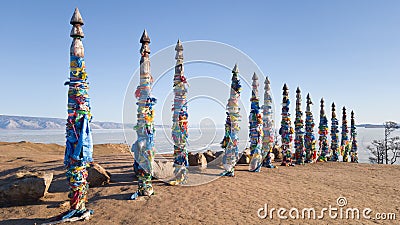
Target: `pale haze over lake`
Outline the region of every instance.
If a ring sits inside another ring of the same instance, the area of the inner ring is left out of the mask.
[[[64,130],[2,130],[0,133],[0,142],[16,142],[23,141],[43,143],[54,143],[64,145],[65,143],[65,137]],[[189,128],[189,151],[195,152],[210,149],[214,151],[218,151],[222,150],[219,144],[223,137],[224,131],[222,128],[218,129],[209,129]],[[360,128],[357,128],[358,134],[357,138],[358,142],[359,159],[361,163],[369,163],[368,159],[370,155],[369,151],[366,148],[373,139],[383,139],[384,133],[383,128]],[[126,141],[123,129],[93,129],[93,138],[94,144],[113,143],[126,143],[131,144],[130,141]],[[155,142],[157,153],[171,153],[174,148],[170,139],[170,128],[157,128]],[[392,135],[399,135],[400,132],[396,131]]]

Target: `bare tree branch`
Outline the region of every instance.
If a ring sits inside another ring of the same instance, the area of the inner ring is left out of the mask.
[[[366,148],[371,152],[372,155],[369,159],[371,163],[384,164],[382,163],[389,164],[394,164],[400,156],[400,136],[390,137],[390,134],[397,129],[400,129],[400,126],[396,122],[388,121],[384,123],[385,127],[384,134],[385,135],[383,140],[374,140],[370,143],[373,145]]]

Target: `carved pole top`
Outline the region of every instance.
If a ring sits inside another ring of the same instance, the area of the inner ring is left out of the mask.
[[[320,114],[323,115],[325,114],[324,107],[324,100],[322,97],[320,103],[321,103],[320,108]]]
[[[254,71],[252,78],[253,82],[258,80],[258,77],[256,73]]]
[[[332,106],[332,119],[335,118],[336,118],[336,111],[335,113],[336,109],[335,111],[335,105],[333,101]]]
[[[145,43],[150,43],[150,39],[149,37],[146,29],[144,29],[143,33],[140,39],[140,43],[144,44]]]
[[[267,76],[264,83],[265,85],[269,85],[270,84],[270,80],[269,80],[268,76]]]
[[[307,103],[308,105],[313,104],[310,97],[310,95],[308,92],[306,99],[307,99]]]
[[[183,51],[183,46],[179,38],[175,47],[175,51]]]
[[[78,8],[77,9],[76,7],[73,15],[70,21],[71,26],[72,25],[77,24],[84,25],[84,22],[82,18]]]
[[[82,31],[82,26],[84,23],[79,11],[76,7],[72,17],[70,21],[70,24],[73,25],[73,26],[70,33],[70,37],[75,38],[83,38],[84,36],[83,29]]]
[[[297,87],[296,92],[296,103],[297,105],[301,105],[301,92],[299,87]]]
[[[237,64],[235,64],[234,68],[232,70],[233,73],[239,73],[239,70]]]
[[[286,82],[283,87],[283,90],[286,91],[288,90],[288,88],[286,84]]]

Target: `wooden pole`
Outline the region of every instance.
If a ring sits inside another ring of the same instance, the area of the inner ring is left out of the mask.
[[[331,128],[331,148],[332,154],[331,161],[338,161],[339,159],[339,136],[339,131],[338,127],[339,123],[337,118],[336,116],[335,105],[336,104],[332,103],[332,109]]]
[[[291,143],[293,140],[293,135],[294,131],[292,127],[291,122],[289,110],[290,101],[289,98],[288,88],[286,84],[284,84],[283,89],[282,111],[281,116],[282,114],[281,127],[278,133],[281,135],[283,159],[281,165],[284,166],[293,166],[292,162]]]
[[[356,138],[357,134],[355,123],[354,113],[355,112],[351,111],[351,162],[356,163],[358,163],[358,151],[357,142]]]
[[[230,94],[226,108],[227,112],[225,113],[227,114],[225,126],[225,134],[223,139],[221,143],[221,147],[225,150],[223,158],[223,164],[225,171],[220,175],[233,177],[236,163],[238,160],[239,152],[238,148],[239,134],[240,129],[239,122],[241,117],[240,114],[239,102],[241,89],[240,80],[238,79],[239,71],[237,64],[236,63],[232,71],[232,78]]]
[[[306,109],[305,114],[306,112],[305,128],[306,132],[305,133],[305,139],[306,159],[306,163],[311,163],[315,162],[317,153],[316,152],[316,146],[315,148],[316,142],[314,133],[314,129],[315,123],[313,118],[313,114],[311,110],[311,105],[313,104],[310,96],[308,92],[306,99]]]
[[[324,100],[325,99],[321,98],[320,105],[320,114],[319,133],[319,151],[320,157],[319,155],[318,161],[322,162],[326,162],[329,158],[330,157],[329,150],[328,142],[327,138],[328,134],[328,123],[324,108]]]
[[[84,35],[82,28],[84,22],[77,7],[69,23],[73,26],[69,36],[73,38],[70,50],[70,73],[69,80],[65,84],[69,86],[68,93],[68,115],[66,127],[66,147],[64,161],[65,166],[68,168],[67,177],[70,187],[70,212],[65,215],[69,218],[79,216],[76,212],[87,212],[85,204],[87,200],[87,194],[89,186],[87,180],[88,174],[87,167],[89,167],[89,163],[93,162],[92,156],[93,150],[92,136],[90,127],[91,113],[90,99],[88,94],[89,86],[87,80],[87,74],[85,69],[84,52],[84,48],[82,42]]]
[[[252,79],[252,95],[250,99],[251,104],[251,108],[249,116],[249,129],[250,147],[250,151],[251,159],[249,167],[249,171],[254,172],[260,172],[263,157],[262,152],[262,145],[263,135],[262,126],[263,122],[262,119],[262,115],[260,111],[258,89],[259,85],[258,80],[258,76],[254,72]]]
[[[137,123],[135,127],[137,134],[137,140],[132,147],[132,151],[134,152],[135,162],[134,168],[138,178],[138,191],[130,198],[134,199],[138,196],[149,196],[153,194],[153,189],[152,182],[154,158],[155,151],[154,146],[154,135],[155,131],[154,124],[154,111],[153,107],[157,99],[151,96],[151,91],[153,80],[150,70],[150,58],[149,60],[150,50],[149,45],[150,39],[145,29],[140,39],[141,47],[140,52],[141,56],[140,65],[140,82],[135,93],[136,98],[138,99],[137,103],[138,107],[137,112]]]
[[[349,158],[349,142],[348,133],[347,118],[346,109],[347,108],[343,107],[342,112],[342,120],[341,139],[341,149],[343,157],[343,162],[348,162]]]
[[[305,162],[305,157],[306,155],[304,147],[304,128],[303,113],[301,109],[301,101],[302,101],[300,88],[298,87],[296,91],[296,108],[295,129],[295,141],[294,139],[295,147],[295,152],[296,164],[303,165]]]
[[[188,136],[188,127],[187,98],[186,94],[188,88],[186,79],[184,75],[183,56],[183,48],[182,44],[180,40],[178,40],[175,49],[176,53],[175,60],[176,58],[175,73],[173,80],[174,98],[172,121],[173,121],[172,130],[172,138],[174,142],[174,168],[175,180],[171,182],[172,185],[185,184],[187,181],[187,166],[189,166],[188,159],[188,152],[186,147]]]
[[[269,78],[267,76],[264,83],[264,105],[262,106],[263,112],[263,152],[265,159],[264,165],[268,168],[272,168],[276,167],[272,165],[271,158],[272,151],[274,144],[274,122],[272,118],[273,111],[272,110],[272,98]]]

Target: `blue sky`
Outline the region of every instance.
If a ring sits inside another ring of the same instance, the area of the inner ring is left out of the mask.
[[[382,123],[387,120],[399,121],[400,109],[399,87],[400,79],[400,1],[341,0],[331,1],[308,0],[298,1],[176,1],[51,1],[25,1],[16,0],[2,2],[2,17],[0,42],[1,74],[1,107],[0,114],[57,117],[66,118],[66,99],[67,89],[63,85],[69,74],[70,19],[75,7],[79,8],[85,22],[84,33],[85,59],[91,87],[92,109],[96,121],[122,121],[122,111],[125,92],[132,75],[139,65],[139,38],[146,27],[152,40],[151,49],[153,53],[176,43],[179,37],[182,41],[201,40],[212,40],[230,44],[252,57],[264,74],[270,77],[276,108],[278,112],[283,83],[287,83],[290,89],[290,97],[294,104],[295,88],[299,85],[305,95],[309,91],[315,103],[323,96],[329,106],[333,100],[340,109],[344,105],[355,111],[358,123]],[[223,71],[197,66],[188,66],[185,71],[190,76],[201,74],[212,76]],[[199,103],[188,110],[194,120],[200,119],[205,107]],[[218,114],[218,120],[224,117],[224,113],[216,108],[210,114]],[[318,107],[316,103],[313,110],[318,121]],[[230,72],[226,69],[226,77],[229,81]],[[154,92],[162,95],[162,88]],[[227,99],[229,93],[221,93]],[[164,97],[155,95],[160,99]],[[326,108],[329,116],[330,110]]]

